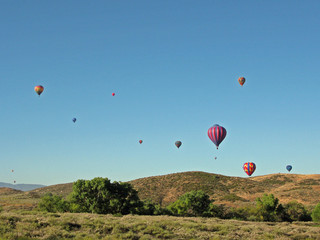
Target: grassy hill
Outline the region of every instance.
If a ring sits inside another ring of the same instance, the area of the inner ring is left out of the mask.
[[[305,205],[316,205],[320,200],[320,174],[314,175],[282,174],[273,174],[248,178],[232,177],[210,173],[194,171],[195,172],[184,172],[165,175],[142,178],[130,181],[130,182],[139,193],[140,200],[150,199],[154,202],[166,206],[177,199],[185,193],[194,190],[203,190],[214,199],[216,204],[224,204],[228,206],[237,206],[247,204],[254,201],[257,197],[261,197],[265,193],[272,193],[279,199],[281,203],[286,203],[290,201],[295,200]],[[23,206],[30,208],[36,205],[42,195],[49,192],[61,195],[65,197],[71,193],[72,189],[72,182],[65,184],[60,184],[36,189],[31,191],[25,192],[14,190],[7,188],[0,188],[0,205],[7,207],[19,207]]]

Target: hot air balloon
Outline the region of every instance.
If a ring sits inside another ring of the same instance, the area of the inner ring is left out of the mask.
[[[75,123],[77,120],[78,119],[74,118],[71,120]]]
[[[15,183],[16,183],[15,179],[14,182]]]
[[[246,80],[244,77],[239,77],[238,81],[241,86],[243,86]]]
[[[139,140],[139,142],[141,145],[143,141],[141,140]]]
[[[115,93],[112,93],[112,96],[115,96]]]
[[[212,142],[216,145],[216,146],[218,150],[219,145],[224,139],[226,136],[227,132],[225,128],[216,124],[217,125],[215,125],[208,129],[208,135]]]
[[[215,161],[217,158],[218,157],[214,157]]]
[[[44,89],[44,87],[40,85],[39,85],[34,88],[34,89],[36,93],[40,96]]]
[[[181,148],[179,147],[183,144],[182,143],[181,141],[176,141],[175,144],[177,148]]]
[[[246,162],[243,166],[244,171],[246,172],[248,176],[251,176],[254,172],[256,168],[256,165],[252,162]]]
[[[292,170],[292,166],[291,165],[287,165],[286,168],[289,172]]]
[[[14,172],[13,168],[11,171],[12,172]]]

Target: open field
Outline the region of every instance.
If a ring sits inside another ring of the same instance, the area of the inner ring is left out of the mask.
[[[0,188],[0,205],[3,210],[0,214],[0,239],[143,239],[246,239],[250,240],[265,239],[320,239],[320,225],[312,222],[295,222],[291,223],[257,222],[226,220],[215,218],[189,218],[166,216],[118,216],[81,213],[54,213],[38,212],[36,208],[41,197],[46,193],[51,192],[65,197],[72,192],[72,183],[49,186],[26,192],[5,188]],[[261,196],[265,193],[274,193],[281,203],[285,203],[296,200],[308,206],[313,206],[320,201],[320,175],[310,175],[276,174],[246,178],[233,177],[201,172],[186,172],[152,177],[129,181],[139,192],[140,199],[150,199],[165,206],[174,201],[181,195],[192,190],[203,190],[213,198],[216,204],[223,204],[227,206],[239,206],[254,203],[255,198]]]
[[[231,220],[223,220],[215,218],[188,218],[165,216],[135,216],[129,215],[121,217],[117,217],[110,215],[63,213],[45,213],[33,211],[21,211],[17,212],[5,212],[0,215],[0,236],[4,239],[85,239],[228,239],[232,240],[239,239],[253,240],[264,239],[320,239],[320,225],[309,222],[278,223],[264,222],[250,222]]]

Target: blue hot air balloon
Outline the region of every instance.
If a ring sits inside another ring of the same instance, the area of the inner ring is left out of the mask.
[[[291,165],[287,165],[286,168],[289,172],[292,170],[292,166]]]
[[[71,120],[75,123],[77,119],[75,118],[74,118]]]

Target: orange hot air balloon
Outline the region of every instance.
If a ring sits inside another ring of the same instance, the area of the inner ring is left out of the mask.
[[[39,85],[34,88],[34,89],[36,93],[40,96],[44,89],[44,87],[40,85]]]
[[[246,80],[244,77],[239,77],[238,81],[241,86],[243,86]]]

